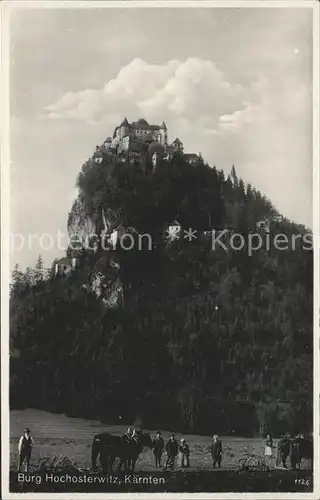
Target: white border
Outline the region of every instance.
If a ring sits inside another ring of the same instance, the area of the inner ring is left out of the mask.
[[[147,0],[133,1],[61,1],[2,1],[0,5],[1,37],[0,41],[2,70],[1,75],[1,172],[1,334],[1,383],[2,431],[2,490],[4,499],[46,499],[59,498],[70,500],[70,498],[101,499],[153,498],[206,499],[235,499],[239,498],[266,499],[320,499],[319,412],[320,379],[319,364],[319,345],[320,341],[319,330],[320,315],[319,304],[319,286],[320,282],[319,263],[320,240],[319,235],[320,208],[319,197],[320,180],[319,169],[319,58],[319,1],[299,0],[250,1],[232,0],[211,1],[207,0],[190,1],[164,0],[151,2]],[[10,166],[9,103],[9,21],[11,10],[19,8],[27,9],[32,8],[50,9],[63,8],[109,8],[195,8],[225,8],[229,7],[240,8],[311,8],[313,12],[313,130],[313,222],[314,244],[314,438],[315,450],[314,473],[314,493],[202,493],[198,494],[170,493],[129,493],[125,494],[109,493],[94,494],[84,493],[75,494],[69,493],[58,494],[54,493],[9,493],[9,382],[9,283],[10,255],[9,251],[10,199],[9,170]]]

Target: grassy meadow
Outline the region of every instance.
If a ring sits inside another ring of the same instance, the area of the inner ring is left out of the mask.
[[[76,465],[81,468],[88,469],[92,466],[90,462],[92,438],[97,433],[105,431],[120,435],[124,433],[127,426],[112,426],[104,425],[97,421],[72,418],[59,414],[54,414],[32,409],[12,411],[10,419],[10,463],[12,468],[16,467],[18,441],[25,427],[30,427],[35,443],[31,463],[36,464],[41,458],[56,456],[66,456]],[[264,439],[259,439],[222,436],[223,454],[222,469],[234,469],[240,467],[240,461],[248,455],[264,458]],[[211,440],[211,436],[188,435],[176,434],[177,439],[186,438],[190,448],[190,470],[208,470],[212,468],[211,456],[208,450]],[[136,467],[136,471],[148,471],[154,470],[153,454],[151,450],[147,450],[140,455]],[[163,438],[167,440],[171,432],[163,430]],[[274,466],[275,457],[268,461],[268,465]],[[145,429],[154,437],[156,430]]]
[[[177,439],[186,438],[190,448],[190,468],[182,470],[176,468],[175,472],[164,472],[154,467],[152,450],[143,451],[138,459],[134,476],[148,481],[150,477],[165,480],[162,485],[152,483],[140,484],[126,484],[120,474],[120,482],[115,486],[111,484],[90,484],[57,482],[53,484],[43,481],[43,472],[40,486],[28,481],[20,482],[17,472],[18,448],[18,441],[25,427],[30,427],[35,443],[31,461],[30,474],[24,476],[40,475],[39,466],[43,459],[49,459],[48,463],[55,464],[71,463],[71,470],[69,465],[62,465],[62,469],[55,466],[51,469],[57,479],[70,471],[71,475],[109,478],[91,471],[91,449],[92,439],[95,434],[105,431],[120,435],[124,433],[127,426],[107,426],[98,421],[73,418],[60,414],[54,414],[32,409],[20,411],[11,411],[10,420],[10,490],[16,492],[69,492],[150,492],[221,492],[308,491],[312,491],[312,475],[309,462],[304,460],[301,471],[295,471],[274,469],[275,463],[275,455],[270,459],[264,458],[264,440],[246,438],[221,436],[223,447],[223,458],[221,470],[212,471],[211,456],[208,449],[211,441],[211,436],[188,435],[176,434]],[[162,430],[164,439],[168,439],[170,432]],[[157,430],[143,429],[153,436]],[[247,467],[241,467],[244,459]],[[118,475],[115,469],[113,477]]]

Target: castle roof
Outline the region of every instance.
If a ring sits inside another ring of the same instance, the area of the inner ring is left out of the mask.
[[[136,129],[155,130],[159,130],[161,127],[157,125],[150,125],[145,119],[141,118],[137,120],[139,121],[133,122],[130,125],[131,128]]]
[[[101,158],[102,156],[102,152],[101,154],[100,150],[96,150],[98,151],[95,151],[92,157],[95,158]]]
[[[111,142],[112,140],[113,139],[109,136],[108,136],[105,141],[106,142]]]
[[[175,226],[177,226],[181,227],[181,224],[176,219],[174,220],[169,224],[168,223],[169,227]]]
[[[139,120],[135,123],[146,125],[148,125],[148,123],[145,119],[141,118],[139,118]]]
[[[194,159],[199,159],[199,156],[197,154],[193,153],[186,153],[188,154],[184,154],[185,159],[189,160]]]
[[[167,130],[167,128],[165,122],[163,121],[160,126],[162,128],[165,130]]]
[[[129,126],[129,123],[126,117],[125,117],[122,123],[121,122],[121,126]]]
[[[174,144],[182,145],[182,143],[179,138],[177,138],[173,141],[173,145]]]
[[[71,265],[73,261],[73,258],[71,257],[63,257],[55,263],[57,264],[55,265]]]

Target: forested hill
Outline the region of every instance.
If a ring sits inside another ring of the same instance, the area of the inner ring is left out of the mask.
[[[70,232],[82,238],[94,230],[97,234],[121,227],[131,232],[134,242],[140,233],[148,233],[152,238],[152,249],[146,244],[125,251],[120,244],[106,249],[99,237],[95,251],[84,249],[79,252],[77,269],[67,277],[55,277],[53,272],[44,274],[40,258],[35,269],[23,273],[17,267],[14,272],[11,294],[11,403],[12,407],[25,406],[114,422],[120,417],[128,424],[138,418],[144,426],[196,432],[249,435],[268,430],[275,434],[289,430],[308,431],[312,424],[312,315],[313,254],[310,245],[302,245],[307,230],[280,217],[268,199],[237,177],[235,168],[227,179],[223,172],[208,166],[200,159],[197,165],[189,164],[177,153],[170,162],[160,160],[154,172],[145,160],[134,165],[105,158],[101,164],[90,160],[83,167],[78,178],[79,195],[69,215],[68,224]],[[249,237],[258,232],[263,240],[281,233],[289,239],[288,249],[280,249],[271,244],[248,254]],[[121,298],[114,307],[105,306],[104,293],[97,294],[94,284],[98,274],[104,284],[101,290],[110,290],[115,282],[121,289]],[[166,239],[165,230],[174,220],[181,224],[181,237],[171,242]],[[224,245],[213,247],[209,229],[225,230]],[[231,250],[229,239],[236,233],[243,235],[243,250]],[[188,228],[197,229],[196,238],[189,240],[183,237]],[[292,235],[298,235],[293,244]]]

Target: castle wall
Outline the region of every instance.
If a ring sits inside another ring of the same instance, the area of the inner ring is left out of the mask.
[[[122,152],[123,151],[127,152],[129,148],[129,144],[130,138],[127,134],[119,143],[118,148],[118,154]]]
[[[158,141],[159,136],[160,134],[158,130],[132,128],[130,131],[133,135],[141,140],[143,140],[145,136],[150,135],[152,136],[154,141]]]
[[[154,142],[157,142],[164,147],[167,154],[165,158],[170,159],[172,156],[174,151],[178,151],[183,152],[183,144],[178,139],[172,144],[168,144],[168,133],[166,128],[161,128],[163,126],[149,125],[145,122],[140,125],[138,121],[131,124],[123,124],[115,128],[114,137],[110,146],[111,150],[114,149],[119,153],[127,152],[130,147],[130,139],[136,139],[139,141],[144,142],[146,137]],[[190,163],[192,161],[189,157]]]
[[[123,125],[122,127],[121,125],[120,132],[120,139],[121,139],[128,135],[129,131],[129,127]]]
[[[160,131],[159,129],[159,143],[164,146],[167,145],[167,132],[165,130],[161,129]]]

